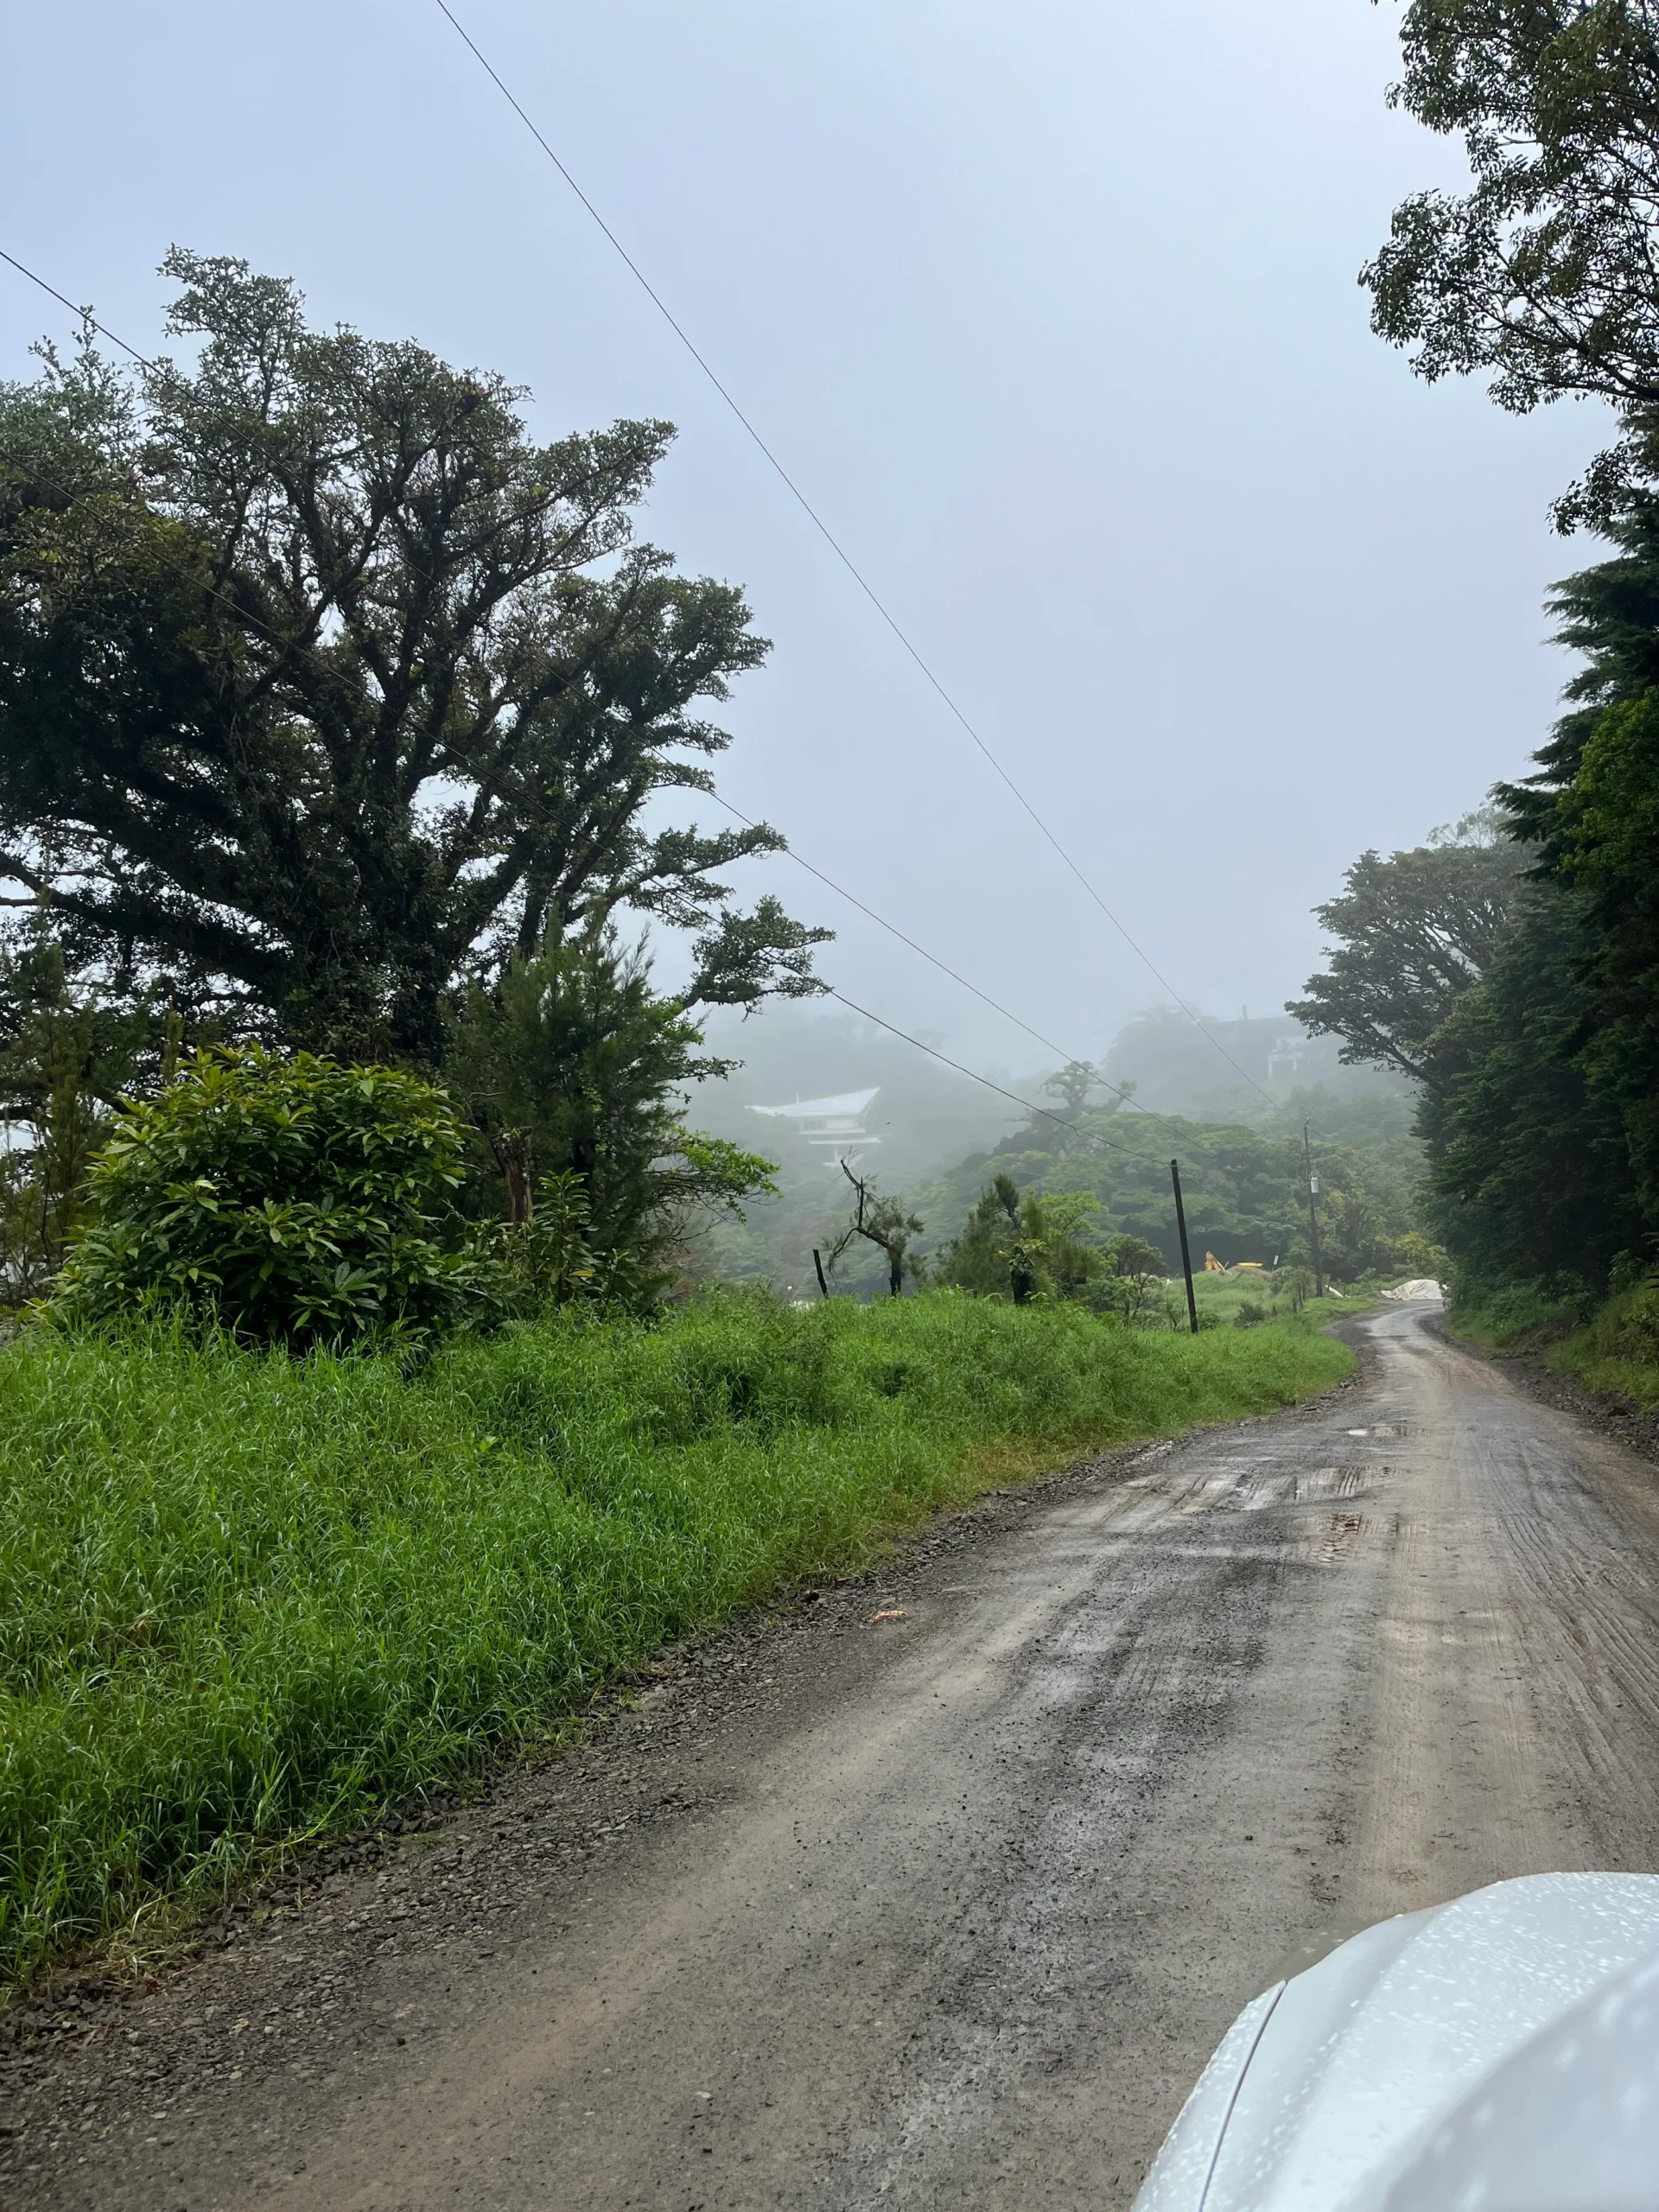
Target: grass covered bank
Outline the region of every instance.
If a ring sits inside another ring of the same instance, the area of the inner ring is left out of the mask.
[[[1003,1471],[1289,1403],[1341,1379],[1351,1355],[1311,1328],[1225,1329],[1192,1338],[1127,1331],[1073,1309],[1018,1309],[939,1293],[867,1307],[837,1300],[798,1312],[762,1296],[718,1296],[648,1328],[578,1317],[454,1346],[411,1380],[391,1360],[273,1357],[160,1337],[121,1342],[30,1331],[0,1351],[0,1979],[14,1986],[50,1952],[124,1924],[160,1891],[216,1888],[255,1850],[323,1831],[547,1726],[670,1637],[711,1626],[792,1577],[854,1561],[874,1538]]]
[[[1598,1303],[1582,1295],[1552,1300],[1533,1287],[1522,1287],[1453,1306],[1447,1319],[1452,1332],[1499,1353],[1540,1355],[1549,1368],[1570,1376],[1590,1389],[1624,1398],[1649,1409],[1659,1406],[1659,1283],[1644,1281]]]

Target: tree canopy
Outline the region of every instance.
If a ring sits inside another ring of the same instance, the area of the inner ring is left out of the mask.
[[[1335,942],[1325,971],[1309,979],[1304,1000],[1286,1007],[1312,1033],[1339,1035],[1343,1061],[1391,1065],[1417,1081],[1435,1082],[1427,1042],[1460,995],[1478,980],[1496,955],[1511,912],[1523,858],[1491,810],[1467,817],[1421,847],[1384,858],[1368,851],[1347,870],[1343,894],[1313,910]]]
[[[1653,1230],[1659,1230],[1659,499],[1644,489],[1632,493],[1613,532],[1618,552],[1558,586],[1552,604],[1563,620],[1560,638],[1584,655],[1584,665],[1568,688],[1569,710],[1537,755],[1535,775],[1500,792],[1535,862],[1534,873],[1572,915],[1573,932],[1560,985],[1569,1014],[1560,1044],[1587,1084],[1598,1119],[1593,1141],[1605,1163],[1611,1140],[1601,1124],[1610,1110],[1618,1124],[1619,1173],[1633,1181],[1636,1202]]]
[[[542,950],[527,959],[516,956],[493,993],[475,987],[457,1024],[450,1083],[493,1149],[522,1221],[534,1213],[537,1191],[556,1182],[581,1189],[584,1236],[602,1265],[601,1289],[638,1303],[674,1276],[669,1260],[695,1207],[736,1210],[742,1198],[773,1192],[768,1160],[684,1127],[685,1085],[734,1066],[702,1052],[702,1036],[681,1001],[653,991],[646,952],[620,944],[613,927],[596,915],[576,937],[550,934]]]
[[[1182,1265],[1171,1192],[1170,1155],[1179,1154],[1190,1237],[1198,1254],[1210,1248],[1223,1261],[1300,1262],[1307,1256],[1307,1205],[1302,1134],[1304,1117],[1314,1119],[1321,1235],[1331,1271],[1345,1279],[1392,1264],[1412,1227],[1411,1186],[1421,1169],[1421,1147],[1409,1134],[1410,1105],[1403,1097],[1341,1102],[1319,1091],[1294,1093],[1258,1127],[1142,1113],[1120,1116],[1084,1109],[1085,1144],[1058,1142],[1052,1123],[1038,1114],[988,1152],[973,1152],[947,1175],[913,1193],[918,1208],[936,1224],[963,1225],[939,1257],[943,1280],[1012,1297],[1016,1250],[1025,1253],[1033,1290],[1077,1282],[1075,1252],[1103,1260],[1109,1272],[1082,1271],[1102,1287],[1104,1304],[1122,1306],[1127,1278],[1144,1276],[1146,1250],[1157,1252],[1160,1275],[1177,1276]]]
[[[448,994],[620,907],[694,933],[696,976],[686,1001],[737,1002],[813,989],[809,931],[768,899],[739,914],[720,870],[783,842],[765,824],[706,835],[645,819],[657,794],[710,788],[709,762],[729,741],[701,711],[766,653],[735,587],[677,575],[667,554],[632,539],[632,515],[672,435],[668,423],[630,421],[543,445],[526,429],[523,393],[494,375],[452,368],[417,345],[309,327],[292,283],[175,249],[163,268],[178,286],[168,329],[196,344],[194,362],[118,372],[88,346],[67,362],[47,347],[38,380],[0,392],[0,873],[119,994],[162,976],[169,993],[285,1040],[436,1062]]]
[[[1609,512],[1629,480],[1647,419],[1659,406],[1659,10],[1647,0],[1411,0],[1403,16],[1404,75],[1390,97],[1433,131],[1460,136],[1473,174],[1467,193],[1419,192],[1395,210],[1389,239],[1362,274],[1373,296],[1373,327],[1391,342],[1411,347],[1421,375],[1486,372],[1497,404],[1520,412],[1568,393],[1610,399],[1628,419],[1629,434],[1557,507],[1563,525]]]
[[[1551,889],[1522,900],[1510,933],[1483,982],[1459,1001],[1431,1044],[1437,1086],[1425,1095],[1419,1122],[1430,1154],[1425,1211],[1436,1239],[1452,1255],[1464,1287],[1487,1288],[1509,1281],[1600,1287],[1620,1252],[1640,1247],[1643,1233],[1618,1102],[1591,1077],[1575,1048],[1585,1002],[1578,970],[1590,943],[1571,899]]]

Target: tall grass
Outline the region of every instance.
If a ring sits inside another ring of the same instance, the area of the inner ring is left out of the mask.
[[[1507,1310],[1529,1321],[1529,1300],[1542,1319],[1501,1332],[1490,1325],[1495,1300],[1477,1314],[1486,1328],[1471,1327],[1462,1309],[1452,1317],[1459,1332],[1498,1350],[1541,1352],[1548,1367],[1573,1376],[1593,1390],[1619,1395],[1649,1409],[1659,1406],[1659,1282],[1644,1281],[1597,1301],[1584,1294],[1547,1306],[1535,1294],[1506,1293]]]
[[[1595,1300],[1582,1290],[1554,1296],[1538,1283],[1520,1283],[1498,1288],[1460,1289],[1454,1294],[1446,1319],[1454,1333],[1492,1351],[1503,1352],[1544,1352],[1576,1331],[1593,1310]]]
[[[652,1328],[577,1317],[452,1348],[412,1380],[389,1359],[264,1357],[157,1333],[118,1340],[29,1331],[0,1351],[0,1985],[16,1985],[50,1953],[118,1927],[162,1890],[202,1891],[223,1883],[252,1851],[343,1824],[571,1711],[665,1638],[709,1627],[796,1575],[853,1561],[880,1535],[1009,1465],[1059,1464],[1068,1454],[1285,1404],[1338,1379],[1350,1355],[1314,1332],[1270,1329],[1185,1337],[1126,1332],[1075,1311],[1017,1310],[939,1293],[865,1309],[841,1300],[798,1312],[758,1295],[713,1298]]]

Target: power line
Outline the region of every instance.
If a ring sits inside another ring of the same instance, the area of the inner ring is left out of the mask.
[[[1066,1117],[1027,1101],[949,1057],[846,997],[844,994],[832,988],[826,994],[849,1009],[961,1074],[1019,1106],[1030,1115],[1040,1116],[1073,1131],[1088,1144],[1099,1143],[1138,1158],[1135,1149],[1097,1133],[1088,1132]]]
[[[1075,1061],[1077,1058],[1033,1027],[937,957],[800,855],[791,843],[785,843],[785,855],[911,950],[1054,1054],[1064,1063]],[[1130,1091],[1096,1075],[1099,1084],[1126,1104],[1143,1112],[1151,1111],[1135,1100]],[[710,789],[708,795],[741,822],[752,828],[760,826],[717,791]]]
[[[9,253],[0,249],[0,257],[30,281],[127,353],[143,366],[154,372],[156,365],[92,315],[88,308],[76,304],[34,271]]]
[[[667,324],[918,671],[1043,836],[1114,928],[1185,1015],[1242,1078],[1270,1104],[1272,1096],[1244,1071],[1192,1010],[1109,906],[1008,772],[700,350],[560,156],[448,4],[448,0],[435,0],[435,4],[585,209]]]

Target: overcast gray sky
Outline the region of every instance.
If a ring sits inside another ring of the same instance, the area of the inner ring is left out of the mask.
[[[1548,726],[1564,666],[1544,642],[1543,589],[1594,550],[1551,535],[1545,508],[1600,441],[1592,410],[1507,419],[1473,386],[1424,387],[1370,334],[1355,276],[1404,193],[1460,175],[1455,150],[1385,108],[1399,10],[1364,0],[845,0],[835,10],[758,0],[455,1],[461,17],[986,739],[1178,990],[1217,1014],[1272,1011],[1309,973],[1319,940],[1308,911],[1361,849],[1413,843],[1521,766]],[[188,0],[8,10],[0,52],[0,243],[144,350],[156,343],[164,295],[153,269],[172,240],[296,277],[315,316],[422,341],[529,385],[545,434],[632,414],[669,415],[682,429],[643,525],[687,566],[743,582],[774,654],[732,703],[722,786],[816,862],[1077,1053],[1094,1053],[1123,1017],[1166,995],[1046,848],[828,551],[429,0],[288,0],[281,9]],[[850,997],[986,1065],[1030,1065],[1027,1043],[781,859],[742,874],[841,933],[823,965]],[[0,375],[26,375],[29,340],[70,320],[0,266]]]

